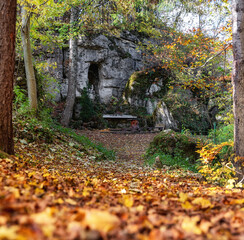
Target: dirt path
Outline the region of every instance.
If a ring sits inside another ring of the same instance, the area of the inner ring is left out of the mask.
[[[117,162],[123,164],[123,163],[133,165],[138,167],[142,167],[144,165],[143,154],[145,154],[146,150],[156,134],[154,133],[147,133],[139,134],[141,133],[131,134],[111,133],[98,130],[90,131],[86,130],[84,131],[80,131],[80,134],[87,136],[91,140],[95,142],[100,143],[108,149],[114,150],[116,152]]]

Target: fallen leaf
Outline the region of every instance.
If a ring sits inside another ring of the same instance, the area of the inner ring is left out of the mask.
[[[231,200],[230,204],[237,205],[239,205],[244,204],[244,198],[242,199],[235,199]]]
[[[65,198],[65,202],[71,205],[77,205],[77,202],[74,200],[70,198],[66,199]]]
[[[212,206],[211,202],[207,199],[200,197],[195,199],[192,201],[192,203],[197,205],[201,205],[202,208],[207,208],[212,207]]]
[[[134,202],[133,197],[129,195],[123,195],[123,203],[126,207],[131,208],[133,206]]]
[[[89,227],[94,230],[97,230],[106,234],[107,233],[112,230],[119,226],[120,222],[119,218],[116,216],[105,211],[95,210],[97,209],[94,209],[90,210],[83,211],[85,212],[85,216],[82,222],[82,224]]]
[[[53,215],[56,211],[56,209],[54,208],[47,208],[42,212],[34,214],[31,215],[31,219],[36,223],[40,225],[46,237],[51,237],[55,229],[55,224],[56,220]]]
[[[188,217],[188,216],[184,218],[181,226],[183,230],[189,233],[193,233],[199,235],[202,233],[202,232],[199,226],[197,226],[197,224],[200,219],[200,217],[198,216],[192,217]]]
[[[180,192],[179,197],[179,201],[183,203],[188,199],[188,194],[186,193]]]
[[[187,210],[192,209],[193,209],[193,205],[188,201],[186,201],[186,202],[181,204],[182,208]]]
[[[14,196],[17,200],[20,196],[20,193],[18,188],[12,187],[6,187],[5,185],[4,189],[12,193],[13,193]]]
[[[12,226],[8,227],[4,226],[1,226],[0,229],[0,239],[13,240],[18,239],[18,235],[17,232],[19,229],[19,227],[17,226]]]

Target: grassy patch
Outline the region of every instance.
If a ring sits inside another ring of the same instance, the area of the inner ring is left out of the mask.
[[[146,152],[145,159],[146,164],[152,165],[155,164],[159,167],[164,165],[169,166],[179,167],[193,171],[196,171],[197,165],[196,161],[199,157],[199,153],[196,152],[201,141],[200,139],[194,136],[187,134],[181,133],[177,133],[173,131],[167,132],[161,132],[154,138]],[[157,162],[155,162],[157,158]]]
[[[153,166],[155,163],[155,159],[158,158],[159,158],[160,162],[160,165],[157,165],[156,163],[156,167],[161,168],[162,168],[165,166],[169,166],[173,168],[181,168],[195,172],[197,172],[197,164],[193,164],[189,162],[189,159],[180,157],[181,156],[176,156],[174,157],[168,154],[164,154],[163,152],[157,152],[153,155],[152,155],[146,159],[146,164]]]

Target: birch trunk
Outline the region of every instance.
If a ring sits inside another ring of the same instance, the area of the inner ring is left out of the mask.
[[[0,125],[0,150],[1,150],[10,154],[14,154],[13,132],[12,123],[12,111],[13,89],[13,84],[15,61],[15,35],[16,13],[16,0],[9,0],[7,1],[0,1],[0,64]]]
[[[234,110],[234,123],[235,127],[234,134],[234,146],[235,156],[237,157],[233,163],[239,173],[239,178],[243,177],[244,171],[244,165],[243,167],[244,161],[244,0],[233,0],[232,4],[233,20],[233,51],[234,55],[233,70],[233,88]]]
[[[33,66],[32,55],[31,45],[30,38],[30,16],[25,8],[24,4],[21,9],[22,21],[21,35],[24,57],[25,69],[27,82],[28,92],[28,97],[31,110],[32,109],[36,111],[38,106],[37,95],[37,91],[35,75]]]
[[[76,95],[77,72],[77,65],[78,67],[77,59],[78,51],[78,47],[77,43],[78,41],[76,36],[74,36],[75,30],[78,25],[79,9],[75,7],[72,7],[70,20],[72,35],[73,35],[70,40],[69,67],[69,75],[68,86],[68,90],[65,108],[63,114],[61,122],[62,125],[67,126],[68,126],[72,117],[73,113],[73,109],[75,101]]]

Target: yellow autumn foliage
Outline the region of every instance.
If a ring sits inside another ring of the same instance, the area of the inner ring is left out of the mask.
[[[228,142],[224,142],[220,144],[215,145],[213,144],[209,144],[205,146],[200,150],[198,152],[200,155],[200,161],[199,172],[205,177],[207,181],[212,182],[216,182],[224,186],[228,185],[230,179],[234,179],[235,171],[230,159],[217,159],[218,155],[225,146],[233,147],[234,142],[230,141]]]

